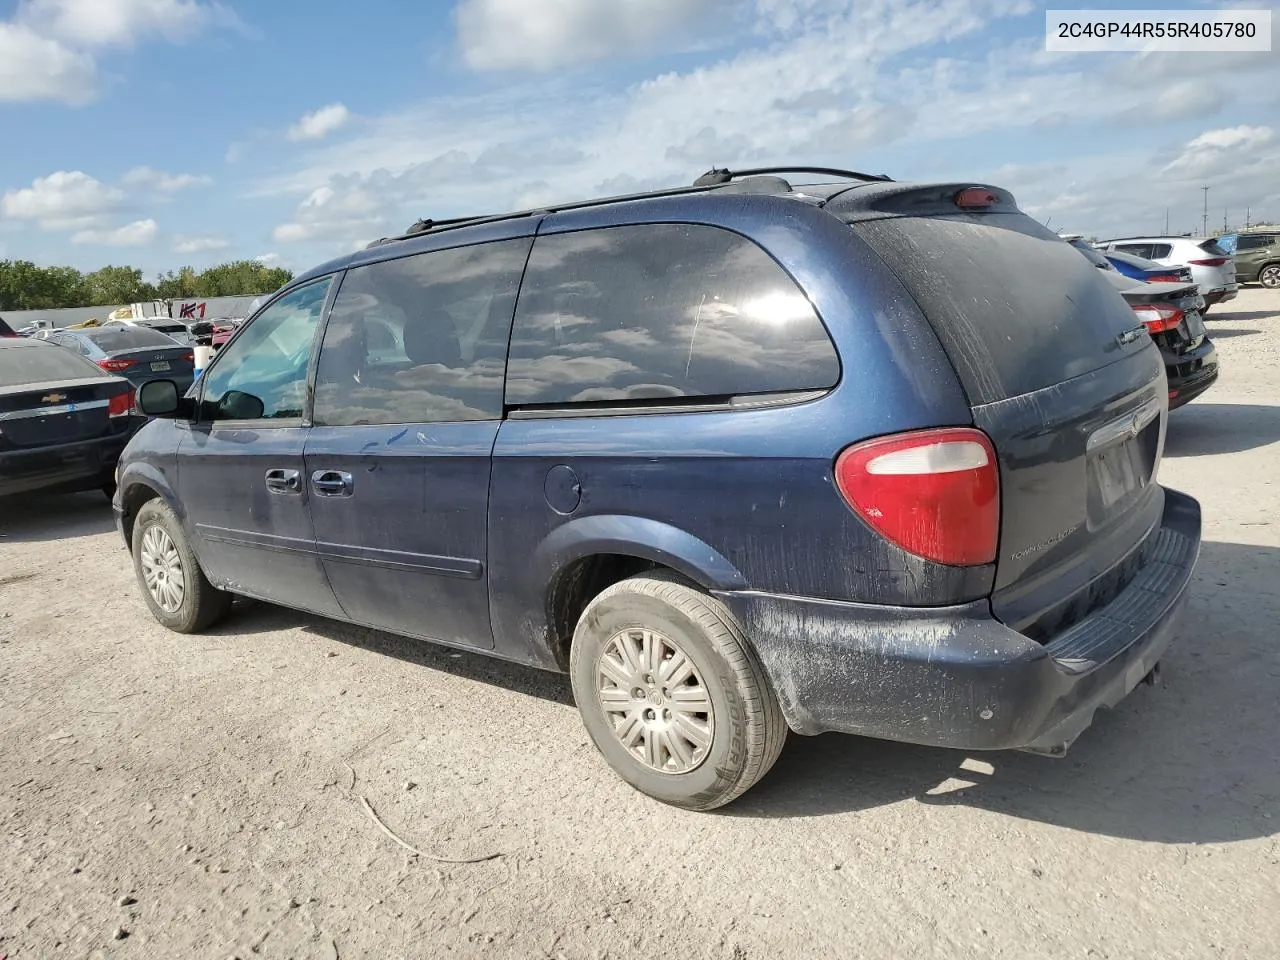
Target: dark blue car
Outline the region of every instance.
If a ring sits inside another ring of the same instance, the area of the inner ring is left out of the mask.
[[[124,453],[115,510],[151,612],[174,631],[200,631],[227,614],[236,593],[569,675],[587,732],[610,764],[635,787],[667,803],[705,810],[731,801],[767,773],[788,735],[838,731],[969,750],[1015,748],[1056,755],[1154,670],[1170,640],[1201,540],[1198,502],[1156,482],[1169,406],[1160,354],[1125,302],[1086,260],[1022,212],[1005,190],[967,184],[902,184],[860,174],[796,188],[776,171],[710,172],[693,187],[464,221],[428,223],[305,273],[271,298],[219,353],[189,398],[162,380],[143,387],[139,405],[153,417]]]
[[[1191,270],[1185,266],[1167,266],[1130,254],[1114,251],[1099,251],[1120,273],[1129,278],[1149,283],[1188,283],[1193,281]]]

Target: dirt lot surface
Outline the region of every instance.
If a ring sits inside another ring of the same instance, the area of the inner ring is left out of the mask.
[[[1250,288],[1209,322],[1224,364],[1220,384],[1172,418],[1161,479],[1202,499],[1206,538],[1187,610],[1158,689],[1141,687],[1114,712],[1103,714],[1063,761],[1013,754],[977,756],[835,736],[792,739],[772,775],[739,802],[716,814],[687,814],[649,801],[616,779],[586,740],[563,679],[257,604],[206,637],[169,634],[149,618],[100,494],[0,508],[0,957],[270,958],[595,957],[761,958],[766,957],[1275,957],[1280,951],[1280,639],[1280,294]],[[365,802],[391,831],[426,853],[454,859],[502,855],[473,864],[443,863],[407,852],[380,830]]]

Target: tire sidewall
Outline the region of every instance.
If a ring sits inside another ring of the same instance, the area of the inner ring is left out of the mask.
[[[132,533],[132,551],[135,574],[144,600],[156,620],[170,629],[185,632],[192,630],[196,621],[199,598],[199,568],[178,521],[170,508],[162,500],[151,500],[139,510]],[[156,603],[145,583],[141,558],[144,535],[151,526],[160,526],[174,543],[180,558],[184,580],[183,604],[173,613],[166,611]]]
[[[1267,289],[1274,289],[1280,286],[1280,265],[1272,264],[1267,264],[1259,273],[1259,283]],[[1271,278],[1269,283],[1267,278]]]
[[[689,808],[708,807],[739,781],[749,761],[747,730],[748,716],[732,667],[695,621],[663,600],[638,593],[619,593],[588,606],[575,632],[570,669],[575,698],[585,726],[597,747],[620,776],[642,792],[668,803]],[[711,698],[714,720],[713,740],[708,755],[694,771],[667,775],[646,766],[623,747],[595,692],[597,664],[607,641],[627,628],[645,628],[664,634],[690,658]]]

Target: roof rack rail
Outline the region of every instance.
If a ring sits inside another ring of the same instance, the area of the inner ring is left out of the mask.
[[[703,187],[725,184],[736,178],[783,173],[799,173],[818,174],[868,182],[892,182],[892,178],[883,174],[875,175],[834,168],[799,166],[780,166],[755,168],[732,171],[725,168],[713,168],[694,181],[694,186]]]
[[[698,183],[692,186],[666,188],[636,193],[549,205],[501,214],[480,215],[437,220],[426,218],[417,220],[404,233],[375,240],[366,245],[366,249],[420,235],[424,233],[516,219],[543,214],[587,208],[628,201],[676,196],[710,192],[727,184],[728,180],[714,183]],[[762,192],[788,192],[793,188],[783,180],[772,183],[764,182]]]

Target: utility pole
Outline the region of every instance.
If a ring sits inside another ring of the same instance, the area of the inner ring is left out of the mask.
[[[1207,195],[1209,188],[1208,184],[1202,187],[1204,194],[1204,203],[1202,217],[1202,236],[1207,235]]]
[[[1223,231],[1224,235],[1228,230],[1228,212],[1226,207],[1224,207]]]
[[[1166,207],[1165,220],[1165,224],[1164,235],[1167,236],[1169,235],[1169,209],[1170,208]]]
[[[1247,232],[1250,228],[1251,224],[1250,218],[1251,208],[1247,206],[1246,211],[1246,223],[1245,228]]]

